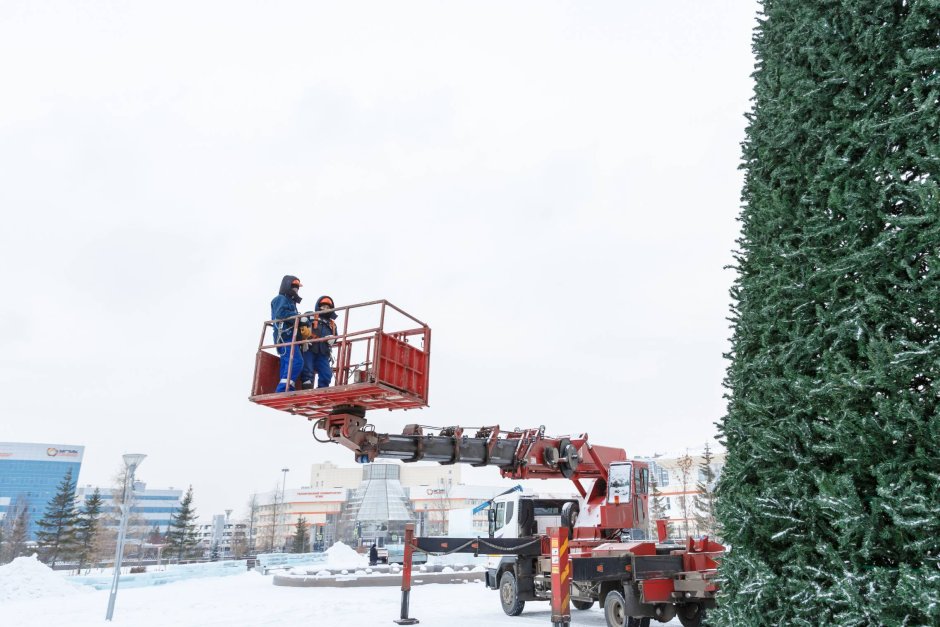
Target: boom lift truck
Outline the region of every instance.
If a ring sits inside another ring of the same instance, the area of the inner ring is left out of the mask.
[[[599,602],[609,627],[647,627],[652,618],[664,623],[677,616],[685,627],[701,626],[705,611],[715,606],[717,562],[725,548],[709,539],[687,540],[684,546],[665,545],[665,521],[657,521],[659,542],[647,541],[649,472],[647,463],[628,459],[623,449],[592,444],[586,434],[547,436],[543,427],[503,431],[497,424],[466,431],[457,425],[433,430],[411,423],[400,434],[380,433],[366,419],[366,411],[377,409],[413,409],[427,406],[431,328],[385,300],[336,308],[344,324],[336,337],[300,341],[296,326],[290,346],[299,351],[307,343],[330,340],[337,348],[335,387],[276,393],[278,358],[270,352],[280,345],[264,343],[271,321],[266,322],[258,349],[251,402],[309,418],[317,441],[337,443],[351,449],[358,463],[387,459],[498,467],[502,476],[509,479],[564,478],[572,481],[579,498],[538,498],[514,489],[495,498],[488,512],[489,538],[414,537],[412,527],[406,532],[401,625],[418,621],[407,616],[412,552],[484,554],[490,556],[485,578],[487,587],[498,590],[502,607],[507,615],[519,615],[528,601],[551,600],[553,626],[569,625],[570,605],[583,610]],[[351,318],[367,318],[371,310],[371,321],[351,326]]]

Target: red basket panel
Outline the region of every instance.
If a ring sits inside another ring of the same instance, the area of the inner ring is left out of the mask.
[[[279,380],[280,372],[280,360],[278,356],[268,353],[259,350],[256,354],[255,376],[251,392],[252,396],[274,393]],[[300,372],[292,374],[299,376]]]
[[[379,344],[376,356],[376,381],[422,398],[426,403],[427,397],[428,367],[428,354],[406,342],[402,341],[391,335],[383,333],[379,335]]]

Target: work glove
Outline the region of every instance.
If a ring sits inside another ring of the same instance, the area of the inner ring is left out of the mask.
[[[312,329],[308,326],[299,326],[299,333],[301,340],[309,340],[312,335]]]

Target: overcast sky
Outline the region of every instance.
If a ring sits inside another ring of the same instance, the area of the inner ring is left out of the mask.
[[[313,442],[308,421],[248,403],[256,343],[282,274],[299,275],[306,304],[327,292],[340,304],[386,298],[432,325],[431,408],[370,416],[379,431],[398,431],[403,424],[545,426],[550,433],[588,432],[592,442],[625,447],[630,456],[697,447],[715,435],[714,422],[721,417],[731,270],[742,176],[738,168],[752,81],[751,34],[758,5],[752,1],[594,2],[6,2],[0,3],[0,286],[0,440],[86,445],[80,483],[110,484],[125,452],[147,453],[138,475],[153,488],[193,486],[199,515],[243,510],[249,492],[273,489],[288,466],[288,489],[307,484],[313,462],[354,463],[349,450]]]

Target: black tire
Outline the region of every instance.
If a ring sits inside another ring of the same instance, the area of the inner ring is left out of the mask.
[[[579,514],[579,505],[577,501],[570,501],[563,504],[561,511],[561,525],[569,529],[569,538],[573,536],[574,529],[577,518]]]
[[[519,598],[517,580],[511,571],[505,571],[500,580],[499,595],[503,611],[510,616],[517,616],[521,614],[526,603]]]
[[[679,605],[676,612],[682,627],[701,627],[704,623],[705,611],[700,604],[693,603]]]
[[[594,603],[593,601],[572,600],[571,603],[574,608],[578,610],[588,610],[592,608]]]
[[[607,593],[604,605],[604,613],[607,627],[628,627],[628,623],[630,619],[626,614],[625,600],[622,592],[618,590],[612,590]]]

